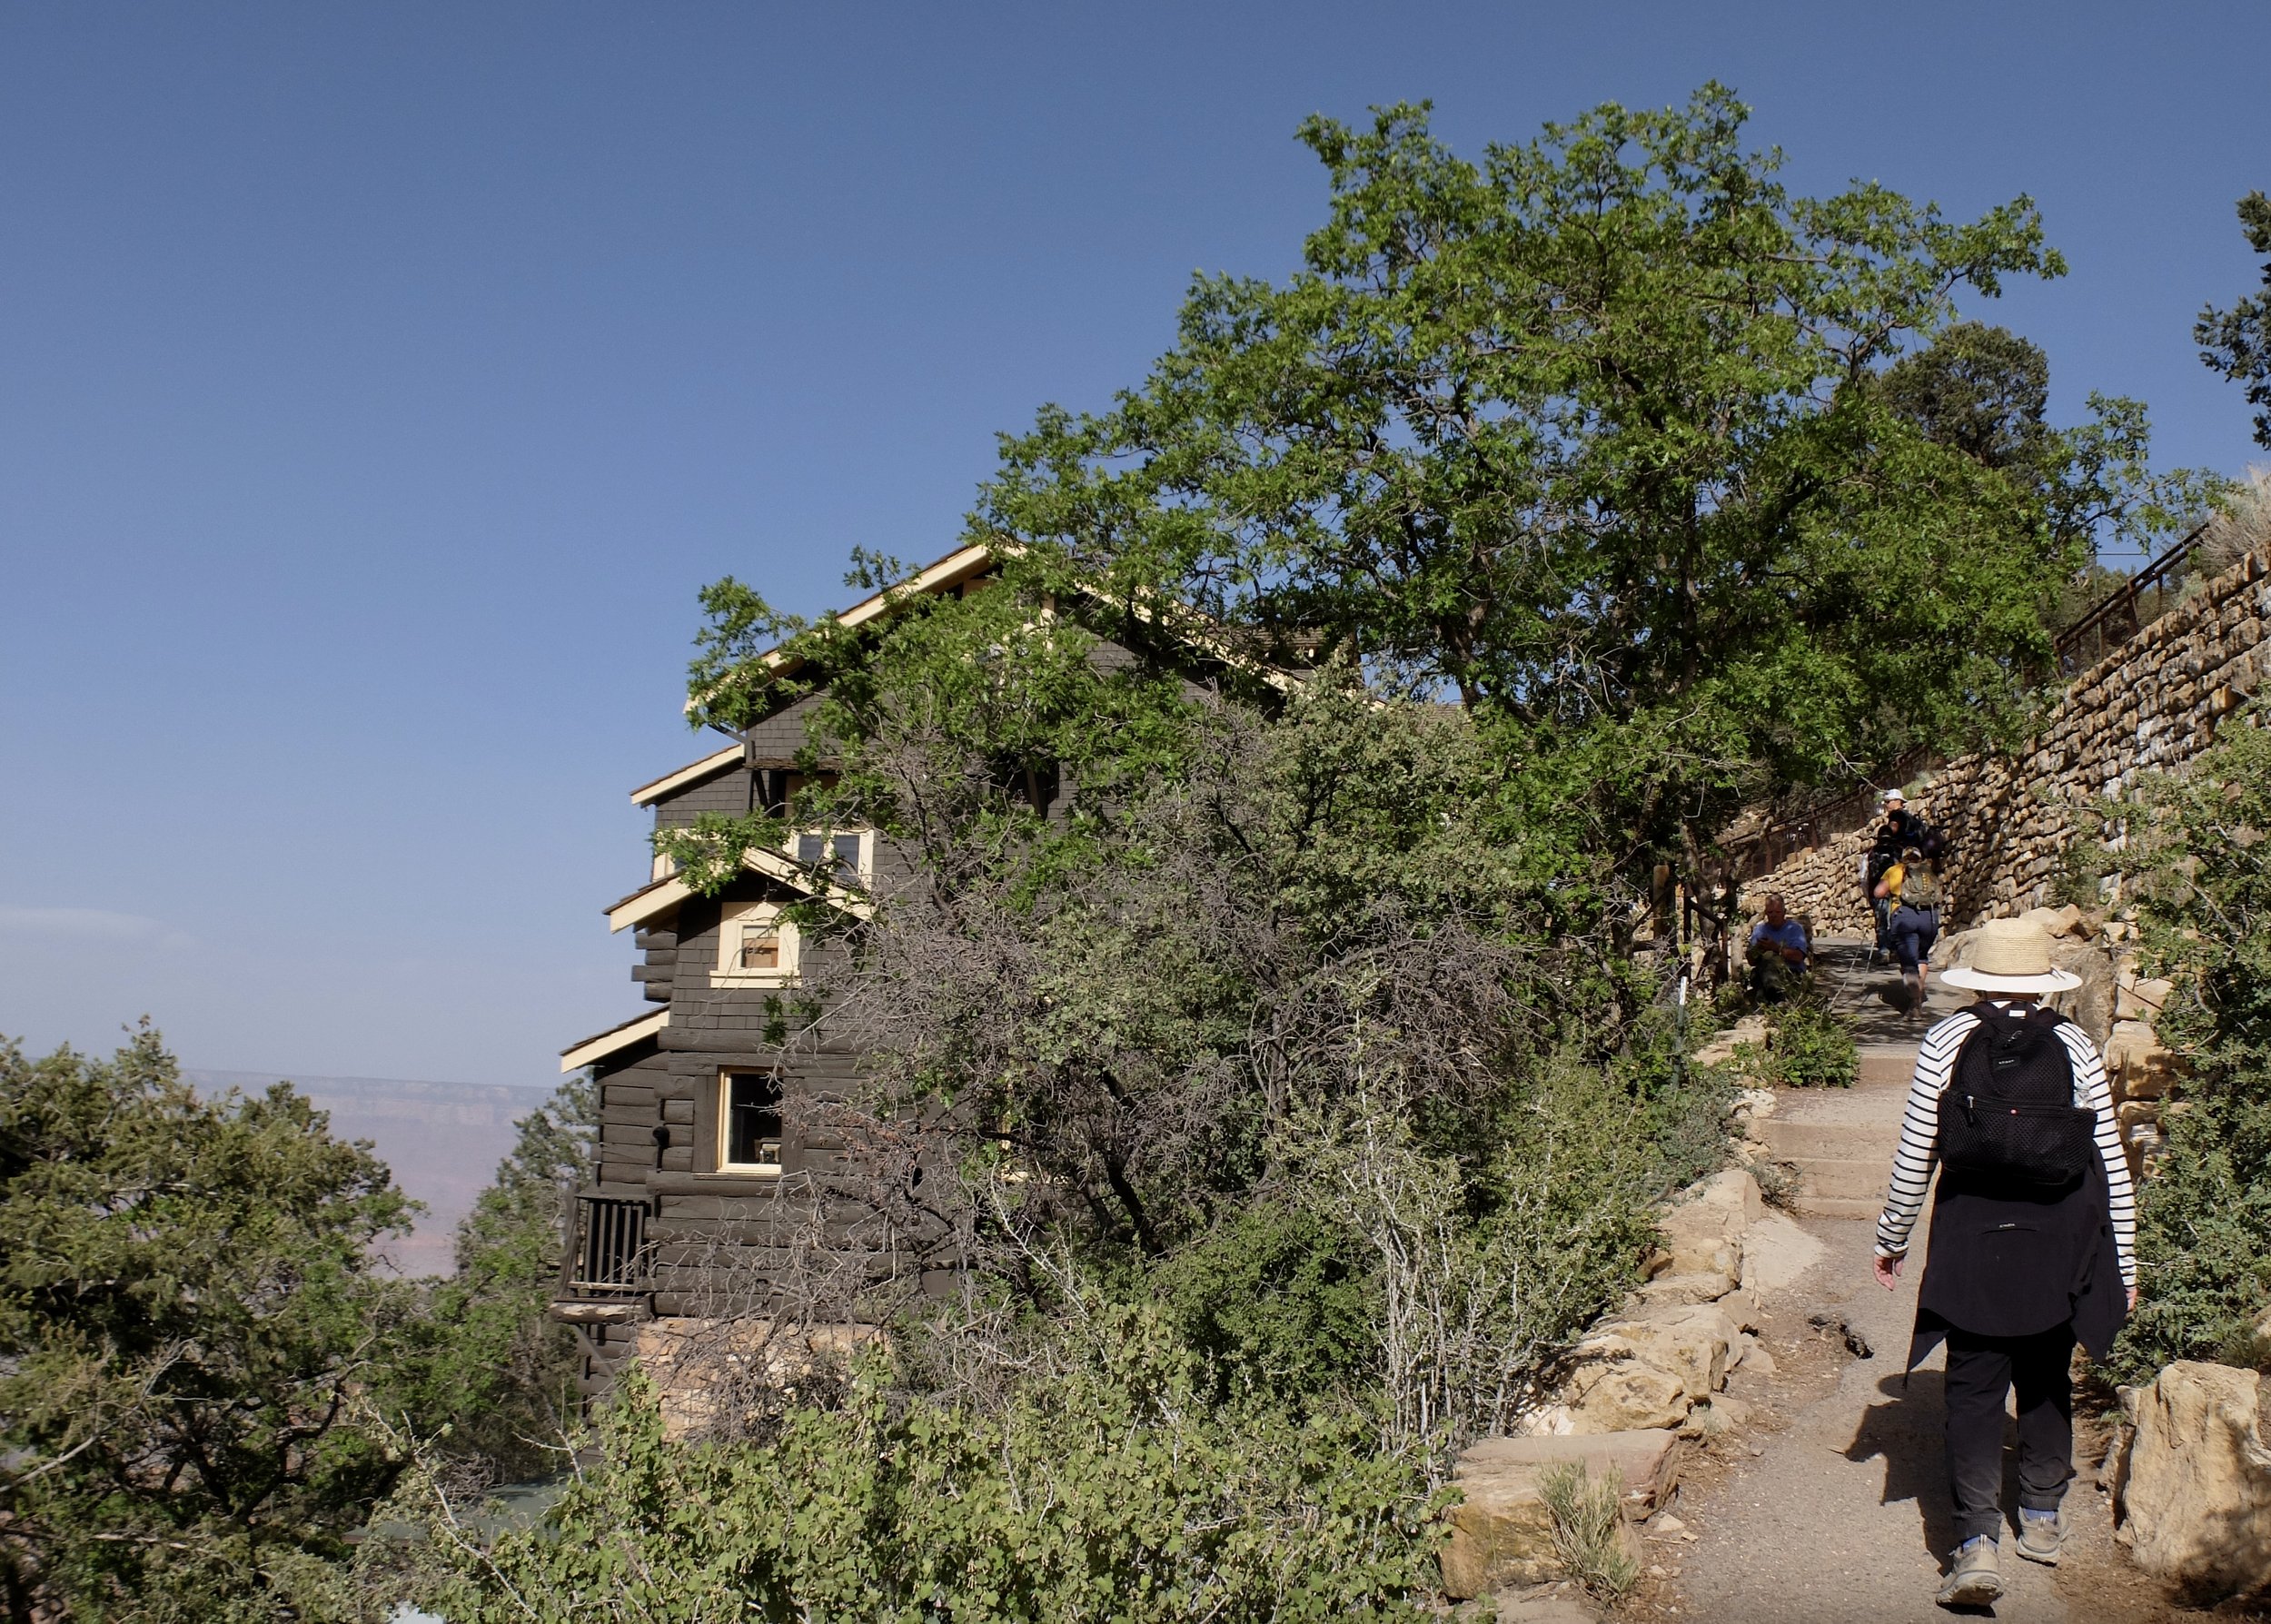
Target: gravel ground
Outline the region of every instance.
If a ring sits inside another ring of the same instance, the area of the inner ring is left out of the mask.
[[[1678,1498],[1685,1535],[1649,1544],[1657,1571],[1619,1616],[1731,1624],[1895,1624],[1951,1617],[1934,1601],[1953,1533],[1941,1442],[1941,1353],[1903,1380],[1923,1254],[1924,1223],[1899,1291],[1888,1293],[1871,1279],[1872,1223],[1807,1218],[1802,1226],[1826,1245],[1821,1262],[1772,1300],[1762,1339],[1779,1366],[1771,1378],[1738,1371],[1729,1391],[1758,1407],[1754,1423],[1700,1458]],[[2073,1526],[2066,1560],[2055,1570],[2018,1560],[2004,1538],[2005,1598],[1971,1614],[2022,1624],[2147,1624],[2206,1617],[2169,1604],[2159,1587],[2127,1566],[2113,1539],[2109,1501],[2095,1484],[2105,1430],[2085,1418],[2078,1429],[2078,1474],[2068,1502]],[[1876,995],[1892,974],[1859,969],[1859,944],[1840,943],[1823,957],[1839,999],[1872,1049],[1916,1035]],[[1834,1095],[1785,1096],[1785,1109],[1810,1119],[1898,1123],[1906,1089],[1879,1085]],[[1946,1014],[1969,995],[1935,985],[1931,1014]],[[1872,1354],[1853,1357],[1840,1329],[1850,1328]]]

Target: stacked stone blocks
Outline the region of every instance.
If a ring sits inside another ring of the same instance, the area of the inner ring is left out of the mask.
[[[1950,839],[1949,924],[1955,927],[2048,904],[2076,828],[2076,808],[2131,789],[2141,772],[2179,770],[2208,746],[2219,721],[2271,678],[2271,651],[2263,632],[2271,612],[2271,563],[2253,554],[2215,579],[2070,683],[2035,738],[2012,754],[1977,752],[1950,759],[1911,804]],[[1810,917],[1818,930],[1868,933],[1874,928],[1859,876],[1875,820],[1795,855],[1743,888],[1754,910],[1767,892],[1780,892],[1793,914]]]

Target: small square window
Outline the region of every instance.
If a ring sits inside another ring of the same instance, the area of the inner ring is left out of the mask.
[[[783,1134],[778,1084],[772,1077],[760,1074],[729,1073],[721,1077],[719,1169],[778,1172],[780,1168]]]
[[[723,904],[719,929],[718,954],[711,984],[717,986],[778,986],[794,984],[798,968],[799,943],[796,926],[779,917],[778,906],[764,901],[736,901]]]

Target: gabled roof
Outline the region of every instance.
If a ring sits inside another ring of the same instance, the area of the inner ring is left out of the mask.
[[[1285,693],[1295,685],[1293,674],[1240,650],[1225,629],[1180,603],[1137,600],[1126,606],[1138,620],[1204,656]],[[949,590],[987,574],[998,561],[996,544],[978,542],[965,545],[907,578],[837,613],[832,619],[840,628],[856,628],[879,619],[910,597]],[[645,806],[734,765],[741,758],[741,748],[735,745],[632,791],[633,803]],[[757,658],[777,676],[797,669],[803,661],[778,646]],[[1017,548],[1005,542],[999,550],[1014,554]],[[690,695],[683,708],[690,712],[696,701]]]
[[[596,1063],[641,1041],[658,1035],[669,1023],[669,1011],[667,1006],[640,1015],[570,1046],[561,1053],[561,1073],[570,1073]]]
[[[859,918],[869,917],[873,907],[864,897],[829,883],[817,888],[810,875],[783,854],[766,850],[749,850],[742,855],[741,867],[829,904]],[[676,909],[697,893],[676,875],[659,877],[606,909],[611,933],[647,923]]]
[[[737,743],[640,787],[630,793],[634,805],[649,805],[739,764],[743,758],[743,747]]]
[[[914,596],[947,590],[986,573],[995,563],[994,549],[985,543],[972,543],[958,549],[906,579],[834,615],[836,624],[852,629],[883,616],[900,600]],[[778,649],[761,657],[777,671],[791,670],[798,662],[791,657],[783,657]]]

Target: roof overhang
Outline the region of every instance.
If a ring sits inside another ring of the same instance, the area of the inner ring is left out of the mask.
[[[744,748],[737,743],[633,790],[630,796],[635,805],[649,805],[739,764],[743,758]]]
[[[815,897],[858,918],[870,917],[873,906],[862,896],[830,884],[817,887],[808,873],[782,854],[766,850],[750,850],[742,854],[741,867]],[[697,893],[675,874],[655,881],[606,909],[611,933],[642,925],[672,912]]]
[[[988,543],[971,543],[955,550],[914,574],[828,618],[840,628],[854,629],[881,618],[909,598],[948,590],[985,573],[995,564],[995,549]],[[775,676],[788,675],[802,665],[802,660],[777,647],[756,658]],[[691,712],[699,700],[690,695],[681,708]]]
[[[669,1025],[669,1010],[666,1007],[633,1018],[607,1031],[583,1040],[561,1052],[560,1072],[570,1073],[597,1063],[640,1042],[657,1036]]]

